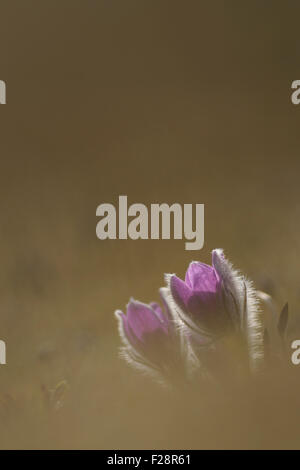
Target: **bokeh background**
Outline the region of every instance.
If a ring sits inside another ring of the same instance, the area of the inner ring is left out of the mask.
[[[282,448],[299,447],[299,409],[297,393],[299,371],[294,367],[292,379],[278,378],[263,387],[247,385],[238,390],[194,390],[194,397],[164,391],[129,368],[118,357],[119,340],[113,311],[125,307],[130,295],[145,302],[155,300],[165,272],[175,272],[182,277],[191,259],[209,262],[211,249],[222,246],[230,259],[262,288],[273,294],[280,308],[288,299],[292,316],[290,330],[296,339],[299,302],[300,199],[299,194],[300,107],[291,104],[291,81],[300,78],[299,51],[299,5],[296,1],[220,0],[209,1],[67,0],[1,0],[0,78],[7,82],[7,106],[0,106],[0,210],[0,338],[7,342],[7,366],[0,366],[0,447],[5,448]],[[184,251],[184,241],[101,241],[96,238],[96,207],[103,202],[117,203],[119,193],[128,195],[129,203],[205,203],[205,247],[199,252]]]

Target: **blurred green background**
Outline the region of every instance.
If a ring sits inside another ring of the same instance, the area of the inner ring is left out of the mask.
[[[211,249],[221,246],[235,264],[261,287],[274,294],[279,306],[288,300],[294,318],[299,306],[300,199],[299,194],[300,107],[291,104],[291,82],[300,78],[299,51],[299,2],[219,0],[209,1],[68,0],[1,0],[0,78],[7,82],[7,105],[0,107],[1,203],[0,243],[0,338],[7,342],[7,365],[0,368],[0,447],[5,448],[85,447],[112,448],[292,447],[299,445],[297,396],[281,383],[270,390],[208,393],[198,389],[193,400],[169,395],[127,367],[118,357],[119,340],[113,310],[125,307],[130,295],[145,302],[155,300],[165,272],[175,272],[182,277],[191,259],[209,262]],[[184,241],[101,241],[96,238],[96,207],[103,202],[117,203],[119,194],[126,194],[130,203],[205,203],[205,247],[199,252],[184,251]],[[61,391],[63,405],[58,411],[52,402]],[[282,408],[290,398],[293,406]]]

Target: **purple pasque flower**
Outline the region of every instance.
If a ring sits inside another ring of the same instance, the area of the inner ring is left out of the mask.
[[[179,332],[173,318],[172,313],[167,300],[167,288],[162,288],[160,291],[163,307],[155,302],[147,304],[131,299],[127,306],[126,314],[119,310],[115,312],[117,318],[119,322],[119,332],[123,343],[122,354],[125,359],[134,366],[151,374],[163,376],[172,374],[175,370],[180,368],[183,364],[182,351],[182,343]]]
[[[261,334],[260,336],[257,302],[257,296],[250,282],[236,271],[225,257],[222,250],[218,249],[212,251],[212,266],[199,262],[192,262],[189,266],[184,281],[174,275],[167,275],[167,280],[176,311],[178,321],[186,331],[193,331],[193,338],[199,338],[200,342],[208,343],[224,336],[228,333],[239,332],[246,338],[249,348],[250,356],[256,358],[261,352]]]
[[[176,306],[178,315],[183,323],[195,332],[201,331],[201,335],[209,337],[211,331],[217,332],[225,327],[226,323],[224,315],[222,292],[222,283],[220,277],[213,267],[199,262],[191,262],[186,273],[185,282],[175,275],[171,275],[169,279],[169,287]]]

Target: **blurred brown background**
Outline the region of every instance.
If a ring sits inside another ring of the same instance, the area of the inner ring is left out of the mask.
[[[181,277],[192,258],[209,262],[211,249],[222,246],[234,264],[255,280],[257,285],[273,292],[280,305],[288,299],[292,313],[299,309],[300,200],[299,195],[300,108],[290,102],[292,80],[300,79],[299,44],[299,3],[292,1],[234,1],[42,0],[1,0],[0,78],[7,82],[7,105],[0,107],[0,153],[1,157],[0,290],[1,307],[0,338],[7,342],[7,365],[0,368],[1,400],[0,427],[1,447],[147,448],[286,447],[299,445],[296,407],[285,410],[280,419],[273,416],[289,398],[290,388],[261,392],[274,409],[259,408],[262,397],[252,393],[237,403],[230,393],[207,397],[200,389],[192,405],[167,394],[118,360],[118,338],[113,310],[125,307],[130,295],[147,302],[156,299],[165,272],[176,272]],[[205,203],[205,247],[199,252],[184,251],[184,241],[101,241],[96,238],[96,207],[103,202],[117,203],[119,193],[128,195],[129,202]],[[64,379],[63,407],[57,411],[51,404],[51,393]]]

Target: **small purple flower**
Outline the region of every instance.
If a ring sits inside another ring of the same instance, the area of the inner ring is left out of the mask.
[[[167,288],[160,289],[163,304],[163,308],[157,303],[153,302],[148,305],[133,299],[128,302],[126,316],[121,310],[115,311],[119,322],[119,331],[124,346],[122,352],[127,361],[136,367],[152,373],[163,375],[167,375],[177,368],[182,361],[180,356],[181,352],[181,343],[179,334],[166,299],[166,294]]]
[[[252,350],[251,354],[256,354],[255,349],[259,349],[258,314],[256,294],[249,281],[234,270],[231,264],[225,257],[222,250],[217,249],[212,251],[212,266],[199,262],[192,262],[189,266],[184,281],[174,275],[166,275],[169,287],[176,309],[178,321],[186,331],[192,332],[193,339],[198,338],[198,343],[208,343],[224,336],[228,333],[237,332],[242,333]]]
[[[170,288],[174,301],[179,308],[178,311],[182,321],[193,330],[201,329],[201,333],[205,336],[209,336],[210,331],[218,331],[226,328],[226,317],[224,314],[224,306],[222,292],[222,282],[218,274],[214,268],[203,263],[197,262],[192,262],[186,272],[185,281],[183,281],[175,275],[170,276]]]

